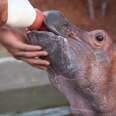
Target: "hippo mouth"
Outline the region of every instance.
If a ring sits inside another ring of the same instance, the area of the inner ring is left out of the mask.
[[[84,32],[72,24],[71,25],[70,21],[61,14],[61,12],[57,11],[48,11],[46,12],[45,13],[45,17],[44,24],[47,30],[48,31],[29,31],[31,32],[27,33],[28,41],[29,43],[34,45],[38,45],[42,46],[43,49],[47,51],[48,51],[49,56],[45,57],[42,58],[49,60],[51,64],[50,65],[48,68],[48,72],[53,72],[57,75],[63,75],[63,77],[65,77],[69,79],[73,79],[76,77],[77,69],[78,69],[76,60],[76,55],[73,48],[77,42],[78,40],[78,44],[82,42],[80,39],[83,33]]]

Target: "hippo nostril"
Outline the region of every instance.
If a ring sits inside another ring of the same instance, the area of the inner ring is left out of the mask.
[[[100,42],[104,40],[103,34],[99,32],[99,33],[96,34],[96,39],[99,43]]]

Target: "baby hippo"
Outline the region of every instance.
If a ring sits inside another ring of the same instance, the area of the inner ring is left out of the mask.
[[[32,31],[27,34],[29,43],[35,45],[39,45],[43,47],[43,49],[48,51],[49,55],[44,58],[48,60],[52,63],[48,68],[49,79],[54,86],[62,93],[63,93],[69,102],[72,109],[72,113],[76,116],[116,116],[116,49],[115,44],[106,32],[102,30],[95,30],[90,32],[82,30],[78,28],[72,24],[58,11],[49,11],[45,13],[45,19],[44,23],[48,31]]]

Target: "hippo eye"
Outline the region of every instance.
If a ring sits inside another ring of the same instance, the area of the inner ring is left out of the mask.
[[[96,39],[99,43],[100,42],[104,40],[104,37],[102,33],[97,33],[96,35]]]

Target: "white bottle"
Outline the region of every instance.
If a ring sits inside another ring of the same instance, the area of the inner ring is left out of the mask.
[[[37,21],[36,17],[37,18],[40,18],[37,16],[37,12],[36,11],[28,0],[8,0],[8,18],[6,24],[11,26],[18,27],[30,27],[32,24],[33,26],[33,24],[35,20]],[[41,19],[41,16],[40,17]]]

